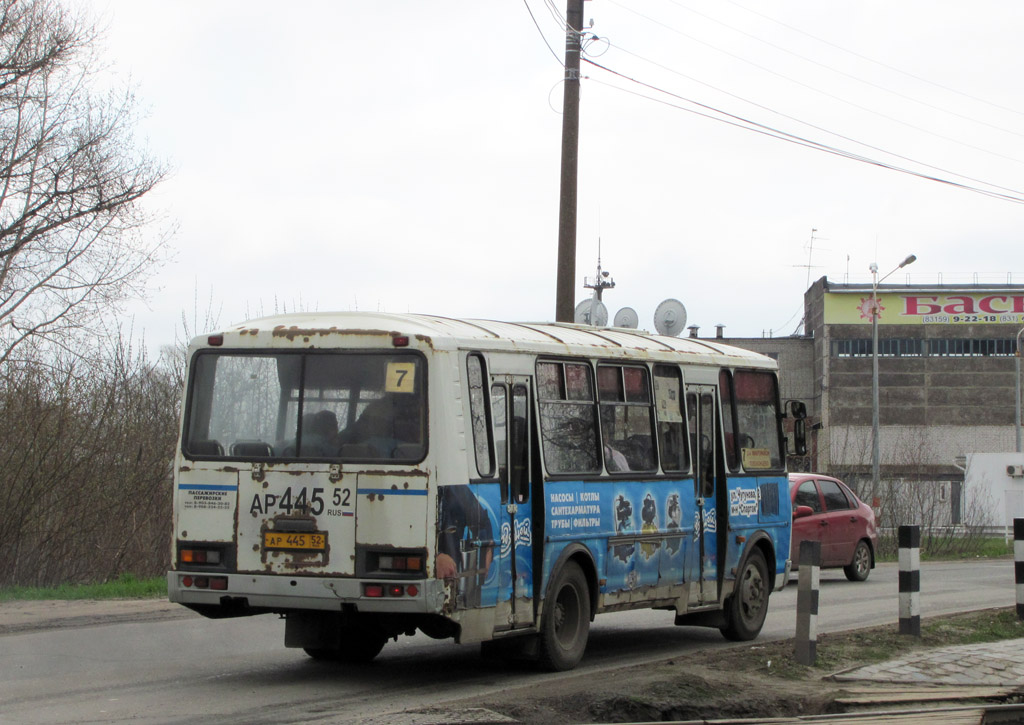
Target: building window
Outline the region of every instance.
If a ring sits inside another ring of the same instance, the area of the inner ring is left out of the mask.
[[[973,339],[965,338],[943,339],[918,339],[884,338],[879,340],[878,357],[956,356],[961,357],[986,356],[1014,356],[1016,352],[1016,339]],[[872,342],[870,338],[857,338],[855,339],[832,339],[831,344],[831,357],[870,357],[872,353]]]
[[[958,357],[975,356],[1014,356],[1016,352],[1016,339],[933,339],[928,341],[929,355],[936,356],[954,356]]]

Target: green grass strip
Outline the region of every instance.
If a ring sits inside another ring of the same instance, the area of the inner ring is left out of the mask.
[[[156,577],[140,579],[131,574],[123,574],[117,579],[109,582],[89,584],[66,584],[53,587],[20,587],[0,588],[0,602],[20,600],[69,600],[92,599],[143,598],[167,597],[166,577]]]

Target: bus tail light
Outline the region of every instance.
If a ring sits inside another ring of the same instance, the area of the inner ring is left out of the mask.
[[[378,560],[379,569],[383,571],[394,571],[405,572],[410,571],[417,572],[422,571],[422,557],[416,556],[401,556],[381,555]]]
[[[182,548],[179,552],[179,557],[182,564],[217,565],[221,563],[221,552],[219,549],[197,548]]]
[[[182,587],[196,589],[206,589],[224,591],[228,590],[228,578],[219,576],[214,577],[186,575],[181,577],[180,582]]]
[[[415,575],[424,576],[426,556],[424,550],[398,551],[375,551],[371,549],[366,551],[364,555],[365,567],[365,573],[370,576],[379,575]]]
[[[363,596],[369,598],[384,598],[388,597],[395,598],[406,596],[415,597],[419,592],[418,587],[414,584],[405,585],[400,584],[363,583]]]

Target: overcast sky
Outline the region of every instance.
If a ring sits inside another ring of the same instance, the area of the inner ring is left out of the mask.
[[[517,320],[554,319],[564,32],[553,11],[565,13],[565,0],[378,0],[321,2],[84,0],[107,28],[105,44],[114,71],[132,82],[147,116],[139,136],[173,173],[148,202],[177,223],[174,260],[157,275],[149,304],[132,306],[135,328],[152,345],[173,342],[183,314],[200,325],[210,301],[221,326],[281,310],[378,310]],[[830,154],[766,135],[778,131],[850,154],[1024,200],[1024,99],[1022,86],[1024,7],[1018,0],[862,0],[842,3],[808,0],[589,0],[584,14],[594,36],[586,56],[621,76],[584,62],[581,106],[577,300],[586,298],[582,277],[594,275],[600,238],[602,262],[618,285],[604,296],[610,313],[631,305],[647,330],[659,300],[677,297],[705,336],[720,322],[730,336],[790,335],[799,325],[807,280],[870,282],[869,264],[876,259],[883,275],[913,252],[919,260],[888,279],[903,282],[1023,282],[1024,205]],[[694,112],[742,123],[761,123],[759,134]]]

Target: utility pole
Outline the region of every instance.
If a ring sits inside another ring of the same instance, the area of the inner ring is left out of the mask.
[[[577,217],[577,194],[579,127],[580,71],[581,37],[583,21],[583,0],[567,0],[567,13],[561,163],[558,252],[556,291],[556,322],[572,322],[574,318],[574,297]]]

